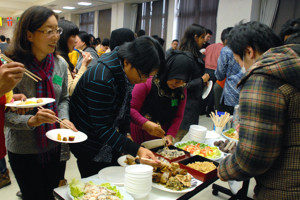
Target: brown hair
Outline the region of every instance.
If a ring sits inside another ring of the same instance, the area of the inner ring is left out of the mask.
[[[54,15],[57,19],[58,18],[56,14],[51,10],[45,7],[41,6],[33,6],[24,11],[20,18],[20,19],[16,25],[13,36],[12,41],[7,52],[6,52],[9,57],[16,61],[20,62],[24,64],[28,64],[32,62],[34,58],[34,56],[32,52],[31,43],[28,41],[27,36],[27,31],[34,32],[44,24],[48,19],[50,17]]]

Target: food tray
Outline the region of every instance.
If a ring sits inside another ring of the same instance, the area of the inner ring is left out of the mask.
[[[206,161],[211,162],[213,162],[216,167],[218,167],[219,163],[208,159],[201,156],[195,155],[197,156],[193,156],[184,160],[182,160],[179,162],[180,168],[185,169],[193,176],[197,179],[202,181],[204,182],[213,178],[217,176],[217,168],[214,170],[206,174],[194,169],[187,166],[185,165],[192,163],[197,162],[195,161],[202,162]]]
[[[172,145],[171,146],[170,144],[169,149],[175,149],[179,151],[182,151],[186,154],[182,156],[180,156],[178,157],[173,159],[169,159],[157,153],[158,151],[159,150],[164,148],[164,146],[157,147],[152,149],[150,149],[155,155],[161,157],[165,159],[171,163],[172,162],[176,162],[190,157],[191,156],[189,152],[183,150]]]

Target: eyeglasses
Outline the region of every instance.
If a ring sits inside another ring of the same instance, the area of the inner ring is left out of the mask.
[[[139,70],[136,69],[137,72],[141,81],[142,81],[146,80],[150,77],[143,74],[141,74]]]
[[[35,30],[38,32],[44,33],[45,34],[49,37],[50,37],[56,34],[61,35],[63,31],[63,29],[59,27],[60,28],[55,29],[57,30],[53,29],[45,30],[44,31],[40,30]]]

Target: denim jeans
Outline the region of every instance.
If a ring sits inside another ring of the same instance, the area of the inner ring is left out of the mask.
[[[1,160],[0,158],[0,171],[2,174],[6,172],[7,169],[5,157],[4,156]]]

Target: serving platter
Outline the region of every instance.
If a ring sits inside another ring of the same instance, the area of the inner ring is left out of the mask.
[[[228,130],[224,131],[223,131],[221,135],[225,138],[231,141],[239,142],[240,141],[233,138],[226,136],[226,132],[230,131]],[[235,132],[236,134],[236,131]]]

